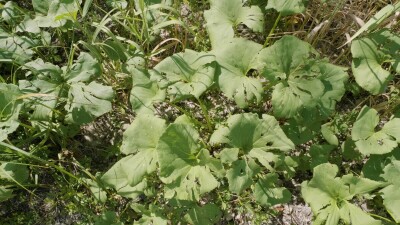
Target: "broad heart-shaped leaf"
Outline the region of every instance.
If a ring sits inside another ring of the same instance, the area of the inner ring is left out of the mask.
[[[230,39],[234,37],[234,29],[238,24],[243,24],[254,31],[259,32],[263,32],[264,28],[264,15],[261,10],[258,6],[250,6],[252,7],[243,6],[243,1],[239,0],[210,0],[211,5],[210,10],[206,10],[204,13],[205,18],[207,22],[206,24],[207,28],[213,48],[218,47],[219,44],[224,44],[225,41]]]
[[[238,160],[237,155],[231,157],[237,161],[233,161],[231,168],[227,172],[227,177],[229,182],[230,190],[236,193],[239,193],[252,184],[252,177],[257,174],[260,168],[254,160],[255,158],[264,166],[268,169],[273,170],[269,163],[281,159],[270,151],[276,150],[286,152],[294,148],[294,144],[287,138],[274,117],[265,114],[260,120],[257,114],[246,113],[229,117],[225,124],[221,124],[218,128],[212,135],[210,140],[211,144],[227,144],[230,148],[225,149],[221,155],[223,162],[229,162],[232,160],[225,160],[224,152],[228,151],[232,152],[237,151],[244,155],[243,159]]]
[[[0,141],[5,140],[9,134],[13,132],[18,128],[19,124],[18,118],[23,102],[21,99],[18,99],[22,94],[18,87],[12,84],[8,84],[0,83]]]
[[[278,175],[274,173],[270,173],[263,177],[258,180],[255,186],[254,195],[256,201],[262,205],[268,207],[273,206],[277,204],[281,204],[289,202],[291,199],[291,194],[286,188],[282,187],[275,187],[278,185],[276,185],[278,181]]]
[[[400,119],[396,118],[386,123],[383,128],[379,131],[375,133],[375,128],[379,122],[379,118],[378,113],[375,109],[364,106],[360,112],[355,123],[354,123],[352,131],[352,139],[354,140],[357,147],[360,152],[365,155],[374,154],[383,154],[391,152],[395,148],[397,147],[400,142],[400,137],[399,133],[400,129]]]
[[[398,52],[400,49],[400,36],[392,33],[386,29],[382,29],[363,38],[352,42],[351,51],[353,56],[352,69],[354,75],[357,83],[363,88],[373,94],[378,94],[384,92],[389,82],[392,80],[391,71],[386,70],[384,67],[384,62],[390,62],[392,70],[400,74],[400,58]]]
[[[257,103],[261,101],[262,97],[263,89],[262,85],[259,79],[252,77],[248,77],[248,73],[253,69],[252,63],[255,56],[262,48],[262,46],[254,42],[239,38],[235,38],[221,45],[212,51],[216,55],[218,64],[222,67],[218,79],[218,84],[223,93],[229,98],[234,100],[239,107],[244,108],[255,99]]]
[[[200,206],[202,207],[196,205],[188,211],[184,218],[189,224],[197,225],[201,225],[216,224],[219,220],[222,215],[221,211],[220,211],[219,207],[213,204],[207,204],[203,206]]]
[[[387,187],[383,188],[380,192],[384,195],[382,195],[383,199],[383,203],[385,207],[389,213],[394,219],[398,224],[400,221],[400,210],[399,212],[400,204],[400,192],[399,194],[400,183],[399,179],[400,173],[400,161],[396,160],[393,160],[392,162],[387,165],[384,169],[384,173],[382,176],[386,181],[390,183]]]
[[[214,80],[216,65],[211,63],[215,61],[215,56],[208,53],[200,52],[196,52],[187,48],[184,52],[175,54],[163,60],[154,67],[154,70],[161,74],[162,80],[158,83],[162,83],[161,88],[167,88],[167,91],[170,96],[172,101],[179,101],[192,96],[198,98],[213,84]]]
[[[313,49],[311,45],[293,36],[285,36],[273,45],[260,51],[257,57],[255,65],[262,75],[275,85],[272,95],[272,103],[274,110],[274,114],[279,117],[291,118],[304,109],[312,109],[317,106],[323,114],[330,114],[335,107],[337,101],[341,98],[345,91],[344,84],[348,77],[343,68],[332,65],[323,60],[319,59],[318,53]]]
[[[212,174],[210,169],[211,165],[215,159],[212,159],[208,151],[199,144],[199,134],[192,126],[184,124],[170,124],[163,134],[160,138],[157,148],[160,168],[160,178],[163,183],[165,183],[165,198],[175,198],[181,200],[194,200],[198,201],[201,195],[211,191],[218,186],[218,182]]]
[[[304,12],[308,3],[308,0],[269,0],[266,9],[274,8],[272,9],[274,9],[281,13],[282,16],[292,15],[293,14],[300,13]]]
[[[88,123],[92,121],[96,118],[112,110],[111,100],[112,100],[114,96],[114,92],[110,86],[105,86],[101,84],[97,83],[93,81],[87,85],[83,83],[75,83],[71,85],[69,90],[68,97],[68,102],[65,108],[68,113],[66,117],[66,122],[73,124],[83,124]]]
[[[381,186],[381,183],[363,178],[354,177],[351,175],[347,175],[342,178],[335,177],[338,171],[338,167],[336,165],[325,163],[315,167],[313,178],[309,181],[304,181],[301,186],[302,188],[302,195],[306,202],[310,204],[315,217],[314,225],[315,224],[338,225],[341,218],[346,224],[365,225],[378,225],[382,223],[374,219],[356,206],[348,202],[350,200],[356,195],[366,193],[375,189]]]

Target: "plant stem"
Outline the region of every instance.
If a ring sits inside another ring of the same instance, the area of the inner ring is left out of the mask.
[[[210,117],[209,116],[207,108],[203,102],[200,98],[196,99],[198,100],[199,104],[206,121],[208,130],[209,130],[211,133],[213,129],[213,125]]]
[[[269,41],[277,26],[281,18],[281,13],[279,13],[277,19],[276,19],[274,24],[267,37],[263,46],[264,49],[267,46]]]

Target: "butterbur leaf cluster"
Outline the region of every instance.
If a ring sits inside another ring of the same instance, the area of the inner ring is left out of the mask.
[[[5,205],[24,200],[29,193],[35,207],[35,199],[41,199],[49,215],[61,208],[80,219],[82,224],[192,224],[197,225],[220,224],[262,224],[286,217],[293,207],[309,207],[312,213],[305,216],[315,224],[335,225],[339,224],[372,225],[400,223],[400,174],[399,61],[400,39],[396,29],[381,23],[400,8],[400,3],[374,6],[382,9],[353,35],[339,50],[335,46],[332,55],[323,54],[321,47],[329,36],[336,21],[323,22],[320,28],[307,6],[335,7],[331,20],[347,2],[295,0],[220,0],[198,1],[148,0],[108,0],[103,2],[87,0],[33,0],[26,3],[16,1],[0,2],[0,202]],[[2,208],[0,222],[14,215],[14,205],[9,213]],[[299,27],[317,32],[314,37],[294,30]]]

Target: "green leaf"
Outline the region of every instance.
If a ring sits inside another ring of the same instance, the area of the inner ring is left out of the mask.
[[[384,172],[382,176],[386,181],[390,183],[387,187],[383,188],[380,192],[382,193],[383,203],[386,209],[396,222],[399,223],[400,221],[400,213],[398,209],[400,208],[400,192],[399,194],[400,183],[399,179],[398,179],[400,175],[400,161],[396,160],[394,160],[388,164],[383,170],[383,172]]]
[[[181,200],[199,200],[200,195],[211,191],[217,187],[219,183],[214,177],[210,169],[210,165],[213,160],[208,151],[199,144],[199,134],[192,126],[184,124],[170,124],[161,137],[157,147],[160,169],[160,178],[162,182],[166,184],[165,189],[165,198],[174,198]]]
[[[53,0],[32,0],[32,5],[36,13],[44,14],[44,15],[48,13],[49,7]]]
[[[105,86],[95,82],[92,82],[87,85],[80,83],[75,83],[71,85],[69,90],[68,97],[68,102],[65,108],[68,113],[66,117],[66,122],[73,124],[83,124],[88,123],[92,121],[96,118],[112,110],[112,106],[111,101],[114,96],[114,92],[110,86]]]
[[[400,36],[392,33],[386,29],[381,30],[371,34],[364,38],[352,42],[351,51],[353,56],[352,69],[357,83],[364,89],[375,95],[382,93],[386,90],[388,84],[393,78],[390,70],[385,69],[385,63],[389,61],[392,66],[392,69],[398,73],[400,72],[400,58],[397,53],[400,49]]]
[[[384,181],[384,180],[381,176],[384,172],[384,168],[394,160],[400,160],[400,149],[396,148],[391,152],[387,154],[381,155],[371,155],[368,160],[364,165],[362,170],[363,174],[364,177],[377,181]]]
[[[342,177],[343,182],[347,185],[349,186],[349,190],[350,194],[355,195],[365,194],[370,192],[384,185],[383,182],[380,182],[368,179],[367,178],[357,177],[352,174],[347,174]]]
[[[237,160],[238,160],[239,148],[224,148],[219,154],[220,158],[222,163],[231,163]]]
[[[260,172],[260,167],[256,164],[254,160],[250,158],[251,159],[245,160],[238,160],[234,162],[233,161],[232,167],[227,171],[226,176],[228,180],[229,185],[229,189],[231,192],[239,194],[244,190],[249,187],[253,184],[253,182],[252,178]]]
[[[0,166],[0,178],[2,179],[6,179],[13,182],[23,183],[24,182],[28,179],[29,176],[29,172],[27,166],[15,163],[16,162],[8,162],[6,163],[2,163]]]
[[[80,5],[83,0],[52,0],[49,4],[47,13],[44,13],[44,15],[36,15],[35,19],[38,23],[40,27],[50,27],[54,28],[63,26],[69,21],[76,21],[77,19],[78,12],[80,9]],[[46,11],[47,6],[46,5],[40,6],[37,8],[42,12]]]
[[[236,193],[239,193],[252,184],[252,178],[260,169],[253,159],[256,159],[264,166],[268,169],[273,170],[269,163],[273,162],[277,163],[281,158],[272,153],[266,151],[278,151],[287,152],[294,148],[294,144],[287,138],[274,117],[265,114],[260,120],[257,114],[246,113],[244,114],[234,115],[229,117],[226,123],[220,125],[210,138],[210,144],[226,144],[231,148],[226,148],[220,153],[222,162],[233,162],[226,175],[229,182],[230,190]],[[244,159],[237,160],[237,153],[244,155]],[[230,152],[232,156],[226,156]]]
[[[328,116],[335,108],[336,102],[340,100],[345,91],[344,84],[348,77],[343,68],[332,65],[320,59],[318,53],[313,49],[311,45],[298,39],[293,36],[285,36],[273,45],[260,51],[256,59],[257,70],[262,71],[262,75],[275,85],[272,95],[272,103],[274,110],[274,114],[279,117],[291,118],[304,109],[311,109],[318,107],[322,113]]]
[[[337,146],[339,145],[339,141],[335,134],[335,132],[334,127],[330,126],[331,124],[329,123],[327,123],[321,126],[321,133],[327,142],[332,145]]]
[[[18,128],[19,124],[18,118],[21,108],[23,104],[22,99],[18,99],[22,94],[17,86],[12,84],[8,84],[0,83],[0,141],[5,140],[9,134],[13,132]]]
[[[254,42],[239,38],[236,38],[229,41],[226,41],[217,48],[212,51],[216,55],[218,64],[221,66],[221,71],[218,77],[218,84],[223,93],[229,98],[234,100],[239,107],[244,108],[255,99],[258,104],[262,98],[263,88],[259,79],[252,77],[248,77],[249,73],[253,68],[253,62],[256,55],[262,48],[262,46]]]
[[[160,89],[158,84],[156,80],[151,78],[150,74],[146,71],[137,69],[136,68],[132,74],[132,80],[133,84],[130,95],[130,102],[132,106],[132,109],[138,113],[149,114],[154,114],[155,109],[154,104],[164,101],[166,94],[166,89]]]
[[[299,13],[303,13],[305,10],[308,3],[308,0],[269,0],[266,9],[270,9],[272,8],[276,10],[281,13],[282,16],[286,16]]]
[[[168,220],[165,215],[165,212],[161,209],[152,205],[150,205],[148,210],[143,207],[143,209],[137,209],[140,207],[133,207],[135,211],[140,211],[138,212],[142,214],[142,216],[139,221],[134,221],[133,225],[150,225],[148,224],[157,225],[166,225],[168,224]]]
[[[125,223],[120,222],[118,217],[117,216],[115,212],[109,211],[107,211],[101,215],[96,217],[95,220],[95,225],[122,225]]]
[[[28,80],[19,80],[20,89],[25,93],[28,98],[27,102],[34,111],[30,117],[31,120],[50,121],[61,114],[59,107],[63,106],[67,113],[65,120],[70,124],[73,123],[78,125],[90,122],[95,118],[111,110],[111,101],[114,96],[114,92],[111,87],[102,85],[93,81],[100,76],[101,72],[100,65],[92,56],[82,51],[73,65],[69,69],[66,65],[61,69],[57,66],[50,63],[46,63],[39,59],[25,64],[23,69],[30,70],[27,74]],[[67,102],[66,106],[63,102]],[[28,76],[31,74],[35,76]]]
[[[83,181],[89,186],[90,190],[92,193],[97,202],[105,203],[107,199],[107,192],[103,190],[102,186],[100,185],[99,181],[95,180],[89,179],[84,178]]]
[[[23,18],[23,12],[19,7],[17,3],[13,1],[9,1],[2,5],[1,6],[1,16],[4,21],[6,21],[11,24],[14,24],[21,20],[19,19],[22,18]]]
[[[141,151],[150,150],[155,150],[160,137],[164,131],[166,127],[164,120],[150,115],[139,115],[135,119],[131,125],[127,128],[123,135],[123,140],[120,151],[124,154],[129,154],[136,153]]]
[[[219,44],[224,44],[226,40],[228,40],[234,37],[234,28],[240,24],[244,24],[249,28],[256,32],[264,32],[264,15],[261,10],[258,6],[250,6],[252,7],[243,6],[243,2],[240,0],[210,0],[211,5],[210,10],[206,10],[204,13],[205,18],[207,22],[206,24],[207,28],[213,48],[218,47]]]
[[[163,60],[154,67],[154,70],[161,74],[162,79],[159,83],[163,83],[162,87],[167,87],[167,91],[173,101],[179,101],[192,96],[198,98],[213,84],[214,80],[216,65],[211,63],[215,61],[215,57],[208,53],[200,52],[196,52],[187,48],[184,53],[175,54]]]
[[[68,83],[87,82],[93,81],[96,78],[100,76],[101,72],[101,70],[100,65],[96,59],[95,59],[89,54],[85,52],[81,52],[78,58],[74,63],[67,73],[65,73],[64,78],[64,79],[68,80]]]
[[[196,205],[191,209],[188,212],[184,217],[185,220],[190,224],[196,225],[215,224],[217,223],[222,215],[221,211],[220,211],[219,207],[214,204],[207,204],[203,206],[198,206]]]
[[[360,112],[353,126],[352,133],[352,139],[354,140],[357,147],[360,152],[365,155],[374,154],[383,154],[391,152],[395,148],[396,148],[400,139],[397,132],[398,128],[400,125],[400,119],[394,119],[385,124],[385,126],[379,131],[375,132],[375,127],[379,124],[379,119],[378,112],[374,109],[364,106]]]
[[[117,193],[123,196],[134,199],[144,192],[144,191],[147,186],[147,179],[142,179],[139,183],[134,186],[131,186],[130,183],[136,183],[131,181],[140,176],[135,174],[134,171],[138,164],[138,159],[145,159],[152,156],[146,155],[147,151],[143,151],[136,155],[130,155],[121,159],[110,168],[101,178],[102,182],[106,185],[115,189]],[[141,162],[143,161],[139,161],[139,166]],[[149,166],[150,171],[151,166]]]
[[[278,179],[278,175],[274,173],[271,173],[263,177],[258,180],[255,186],[254,194],[255,200],[259,203],[264,206],[269,207],[273,206],[277,204],[281,204],[289,202],[291,199],[291,194],[286,188],[282,187],[277,187]]]
[[[335,165],[326,163],[315,167],[313,178],[309,181],[305,181],[301,184],[302,190],[302,195],[306,202],[310,204],[315,217],[315,224],[321,224],[334,225],[339,224],[339,219],[343,220],[347,224],[354,224],[361,225],[365,224],[372,225],[376,225],[381,224],[381,222],[373,219],[371,216],[364,212],[359,208],[348,202],[350,200],[357,194],[360,194],[371,191],[379,187],[380,183],[369,180],[365,178],[361,178],[353,177],[353,175],[347,175],[342,178],[336,177],[339,168]]]
[[[279,150],[285,152],[289,151],[294,148],[294,144],[288,139],[280,127],[278,122],[274,117],[264,114],[260,120],[257,114],[245,113],[231,116],[227,119],[226,123],[221,125],[212,135],[210,141],[212,144],[225,143],[231,147],[238,148],[246,155],[254,149],[258,149],[266,151],[275,150]]]
[[[0,29],[0,60],[4,59],[5,60],[15,60],[18,64],[22,64],[32,58],[34,51],[31,49],[36,46],[40,43],[36,40],[32,39],[25,36],[17,36],[9,34],[4,32]]]
[[[102,177],[103,181],[118,191],[124,187],[135,187],[143,182],[146,175],[153,173],[157,169],[158,157],[156,149],[160,137],[166,128],[165,121],[156,117],[148,115],[139,115],[123,134],[123,140],[121,148],[121,152],[125,154],[130,154],[135,153],[134,155],[130,155],[120,160]]]
[[[10,189],[8,189],[4,187],[0,186],[0,202],[5,201],[13,197],[14,195],[11,193],[14,192]]]
[[[310,168],[313,168],[321,164],[329,162],[328,161],[330,152],[335,148],[334,146],[330,145],[312,145],[310,148],[310,149],[309,153],[311,157]]]
[[[27,102],[29,103],[30,107],[34,110],[30,117],[33,120],[43,121],[47,121],[53,116],[54,110],[56,106],[58,98],[61,94],[63,78],[63,71],[57,66],[50,63],[46,63],[40,58],[33,61],[27,63],[23,66],[27,69],[37,78],[30,81],[26,80],[19,80],[19,86],[21,90],[30,97]]]

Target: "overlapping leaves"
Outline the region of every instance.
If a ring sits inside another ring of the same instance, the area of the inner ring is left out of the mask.
[[[357,147],[360,152],[365,155],[376,154],[383,154],[391,152],[395,148],[397,147],[400,142],[400,118],[395,118],[387,122],[380,131],[375,131],[378,124],[379,120],[378,112],[374,109],[364,106],[360,112],[355,123],[354,123],[352,131],[352,139],[354,140]]]
[[[222,150],[220,154],[222,162],[230,164],[230,168],[226,175],[228,179],[230,192],[239,193],[253,184],[253,177],[259,172],[261,168],[257,163],[257,161],[262,165],[271,171],[275,171],[270,164],[272,162],[276,163],[282,159],[278,154],[274,154],[274,151],[282,152],[286,152],[294,148],[293,143],[289,140],[281,129],[278,123],[274,117],[265,114],[261,119],[255,114],[247,113],[232,116],[214,132],[210,140],[211,144],[227,144],[228,147]],[[256,193],[260,194],[260,190]]]
[[[192,126],[184,124],[170,124],[160,139],[157,149],[159,158],[160,170],[160,180],[166,184],[165,191],[166,198],[174,198],[182,200],[199,200],[200,195],[211,191],[217,187],[219,183],[211,172],[211,168],[215,168],[218,163],[215,159],[211,157],[207,149],[199,143],[199,134]]]
[[[34,75],[32,79],[19,81],[20,90],[30,97],[28,102],[34,110],[31,118],[34,120],[48,121],[54,116],[54,112],[65,102],[66,103],[64,107],[67,113],[65,121],[71,124],[82,124],[90,122],[95,118],[111,110],[111,101],[114,96],[114,92],[111,87],[100,84],[93,80],[100,76],[101,70],[99,63],[92,56],[87,53],[82,52],[74,64],[70,67],[59,67],[50,63],[46,63],[39,59],[25,64],[25,68],[31,70],[27,75],[31,73]]]
[[[318,107],[323,115],[329,115],[335,108],[336,102],[340,100],[345,91],[344,84],[348,77],[343,68],[330,64],[323,60],[319,59],[318,53],[307,43],[300,40],[293,36],[285,36],[276,42],[272,46],[262,50],[257,56],[258,60],[257,65],[263,76],[275,85],[272,95],[272,104],[274,108],[274,114],[279,117],[293,117],[303,109],[311,109]]]
[[[356,177],[350,174],[340,178],[336,176],[338,169],[336,165],[325,163],[314,168],[314,173],[313,178],[309,181],[304,181],[301,186],[302,188],[302,195],[306,202],[309,203],[313,211],[315,219],[313,224],[317,224],[336,225],[341,220],[347,224],[362,225],[379,225],[381,222],[373,218],[361,209],[350,202],[355,196],[364,194],[374,190],[382,185],[382,183],[364,178]]]

